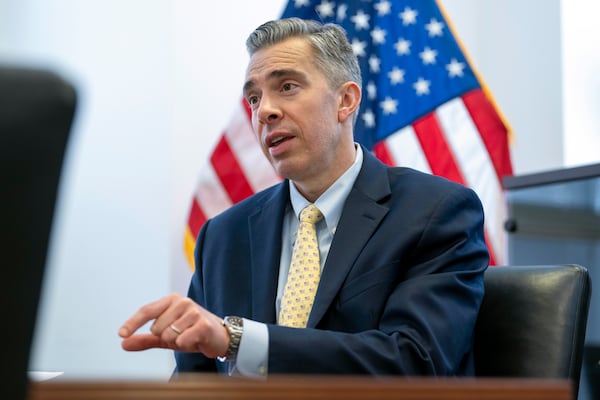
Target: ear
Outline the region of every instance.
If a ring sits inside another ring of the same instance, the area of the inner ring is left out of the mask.
[[[360,104],[361,98],[361,89],[358,84],[349,80],[340,86],[340,104],[338,110],[338,122],[345,122],[358,108]]]

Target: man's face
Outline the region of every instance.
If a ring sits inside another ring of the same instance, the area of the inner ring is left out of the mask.
[[[261,49],[252,56],[247,69],[244,95],[252,110],[252,123],[264,153],[279,174],[301,185],[318,183],[331,184],[348,166],[348,148],[353,149],[351,129],[342,130],[342,124],[347,118],[345,111],[340,112],[343,102],[343,91],[339,88],[330,88],[325,76],[313,63],[312,49],[305,39],[291,38],[280,43]]]

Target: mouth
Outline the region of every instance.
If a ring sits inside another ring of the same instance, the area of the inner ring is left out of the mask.
[[[266,138],[266,146],[270,148],[275,147],[286,141],[291,139],[292,137],[293,136],[277,134],[273,134]]]
[[[292,147],[291,143],[295,136],[289,133],[280,131],[278,132],[272,132],[265,137],[265,144],[268,152],[271,158],[276,159],[283,157],[291,151]]]

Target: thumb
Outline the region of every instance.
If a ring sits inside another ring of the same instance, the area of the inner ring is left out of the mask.
[[[141,351],[150,349],[155,348],[161,348],[168,349],[169,347],[158,337],[152,334],[139,334],[123,338],[121,345],[124,350],[129,351]]]

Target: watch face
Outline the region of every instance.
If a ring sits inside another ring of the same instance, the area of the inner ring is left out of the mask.
[[[233,316],[227,316],[224,318],[224,322],[227,324],[229,324],[237,326],[243,326],[243,320],[241,317]]]
[[[239,346],[241,339],[243,331],[243,320],[241,317],[233,316],[226,316],[223,320],[223,324],[229,332],[230,336],[230,343],[226,353],[224,357],[218,357],[219,361],[232,361],[236,359]]]

